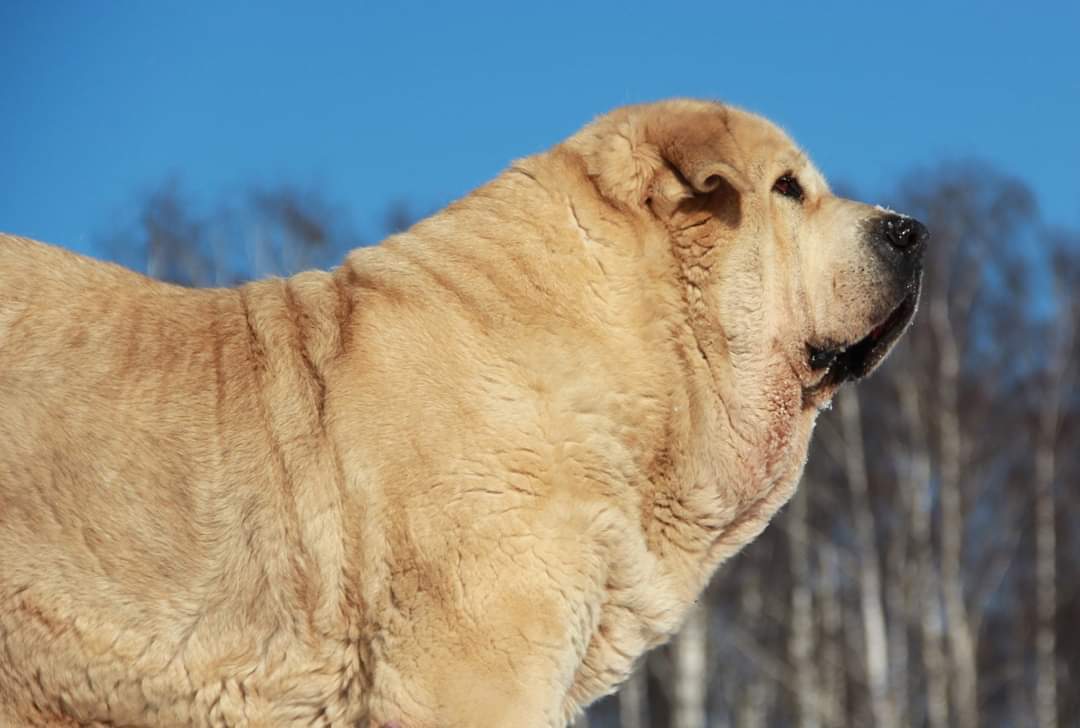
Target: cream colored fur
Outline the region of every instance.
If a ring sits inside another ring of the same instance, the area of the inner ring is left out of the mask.
[[[808,342],[858,340],[890,309],[858,224],[875,210],[831,195],[823,179],[783,133],[759,117],[713,103],[679,100],[616,110],[548,152],[521,160],[492,182],[380,246],[353,251],[340,268],[222,290],[186,290],[22,238],[0,236],[0,725],[381,726],[396,720],[403,728],[562,725],[592,700],[615,689],[643,652],[670,637],[719,564],[759,534],[797,485],[818,408],[834,394],[807,365]],[[797,174],[807,193],[801,205],[770,191],[785,170]]]

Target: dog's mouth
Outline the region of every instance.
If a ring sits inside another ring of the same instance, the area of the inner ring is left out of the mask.
[[[807,346],[808,365],[813,372],[825,372],[813,389],[818,390],[835,387],[847,381],[855,381],[868,375],[880,364],[910,323],[916,311],[919,295],[919,286],[916,282],[903,300],[879,323],[874,326],[867,335],[852,344],[822,347],[811,345]]]

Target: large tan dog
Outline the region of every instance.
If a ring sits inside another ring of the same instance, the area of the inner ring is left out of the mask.
[[[558,726],[621,682],[638,656],[671,635],[718,565],[759,533],[796,487],[817,413],[844,381],[868,374],[894,343],[915,311],[926,230],[908,218],[834,196],[806,158],[780,131],[761,118],[713,103],[682,100],[618,109],[546,153],[519,161],[493,182],[381,246],[354,251],[341,268],[223,290],[186,290],[20,238],[0,237],[0,719],[6,725],[109,725]]]

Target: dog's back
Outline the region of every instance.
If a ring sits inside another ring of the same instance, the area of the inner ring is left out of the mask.
[[[160,283],[120,268],[24,239],[0,236],[0,545],[0,726],[61,720],[48,707],[61,695],[69,715],[108,715],[121,722],[174,724],[218,713],[231,725],[228,685],[219,678],[266,659],[260,652],[288,641],[306,576],[319,569],[290,547],[298,528],[326,526],[308,514],[298,514],[283,486],[304,467],[331,471],[303,414],[306,376],[277,357],[293,355],[272,340],[291,324],[284,281],[269,281],[234,290],[192,290]],[[314,663],[327,671],[340,660],[291,648],[289,660],[277,665],[279,680]],[[298,298],[315,300],[329,285],[327,273],[294,280]],[[310,676],[300,700],[327,705],[327,694],[340,687]],[[304,465],[289,461],[289,441],[307,431]],[[275,429],[284,405],[292,435]],[[258,713],[258,702],[247,698],[236,702]]]

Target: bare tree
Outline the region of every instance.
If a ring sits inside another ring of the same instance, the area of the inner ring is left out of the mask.
[[[856,390],[848,388],[839,395],[839,410],[843,424],[846,479],[852,496],[853,520],[858,556],[861,613],[864,631],[866,670],[870,693],[871,711],[875,725],[884,728],[895,728],[897,724],[897,711],[890,692],[888,674],[888,641],[886,632],[875,521],[869,501],[868,475],[866,467],[859,395]]]
[[[271,275],[287,275],[307,268],[331,265],[350,249],[362,243],[353,231],[344,211],[318,192],[285,186],[242,193],[203,208],[193,202],[176,179],[168,179],[144,198],[137,220],[124,225],[103,240],[102,247],[118,259],[157,278],[188,286],[221,285]],[[394,213],[395,224],[404,224],[405,207]]]
[[[792,575],[791,602],[791,623],[788,644],[788,655],[794,671],[794,689],[797,703],[798,725],[802,728],[816,728],[820,726],[820,695],[818,675],[819,668],[814,661],[815,636],[814,612],[812,594],[812,579],[809,548],[810,544],[808,525],[808,483],[794,495],[786,522]]]
[[[898,367],[896,379],[902,414],[907,428],[909,444],[907,478],[903,486],[911,490],[912,503],[909,513],[908,524],[915,553],[913,565],[917,607],[912,616],[920,630],[924,689],[927,717],[930,728],[948,728],[948,676],[942,644],[942,609],[937,586],[939,582],[935,569],[931,536],[931,522],[932,506],[930,457],[923,434],[924,424],[920,410],[918,387],[911,372]]]
[[[645,661],[641,660],[629,678],[620,688],[618,694],[618,717],[621,728],[646,728],[647,704],[647,684],[645,678],[644,669]]]
[[[671,728],[706,728],[706,700],[708,681],[706,672],[707,612],[703,601],[693,607],[678,635],[674,638],[671,651],[673,656],[672,689],[673,696]]]
[[[740,687],[736,711],[736,728],[764,728],[767,724],[770,711],[770,704],[777,689],[775,680],[770,681],[760,670],[751,670]],[[741,624],[747,625],[752,630],[755,623],[763,619],[764,600],[761,588],[761,577],[754,572],[742,585],[740,602]],[[750,646],[750,640],[745,640],[744,649]]]
[[[929,302],[930,317],[940,351],[938,423],[940,456],[941,507],[941,575],[948,639],[952,696],[958,728],[978,728],[977,671],[974,641],[964,594],[963,545],[965,522],[961,491],[962,445],[958,409],[958,381],[960,370],[960,357],[946,299],[943,292]]]
[[[839,557],[836,545],[826,539],[818,543],[821,559],[820,594],[821,633],[824,644],[821,649],[823,673],[822,683],[824,708],[822,721],[825,726],[841,726],[847,724],[847,658],[840,572]]]
[[[1036,656],[1037,660],[1035,710],[1038,728],[1056,728],[1058,724],[1056,630],[1058,574],[1057,569],[1057,499],[1055,494],[1057,441],[1064,407],[1071,393],[1075,364],[1070,358],[1077,327],[1077,313],[1071,297],[1063,290],[1065,283],[1059,274],[1055,279],[1058,316],[1052,334],[1052,345],[1044,372],[1035,451],[1036,511],[1035,521],[1036,537]]]

